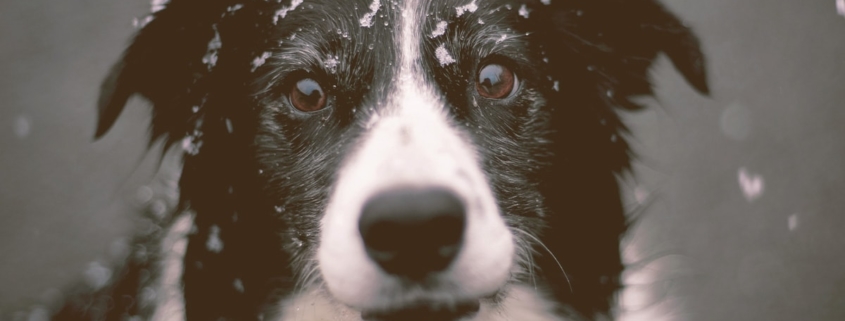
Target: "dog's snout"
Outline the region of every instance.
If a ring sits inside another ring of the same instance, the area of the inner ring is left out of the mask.
[[[430,188],[402,188],[385,191],[375,195],[366,202],[363,208],[359,222],[359,229],[368,255],[387,273],[414,279],[418,279],[435,272],[441,271],[448,267],[460,250],[466,223],[466,216],[464,204],[452,191],[437,187]]]

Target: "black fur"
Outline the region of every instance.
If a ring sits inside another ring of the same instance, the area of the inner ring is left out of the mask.
[[[179,211],[194,211],[196,230],[189,237],[183,280],[187,320],[257,320],[293,290],[315,253],[319,219],[340,162],[364,130],[363,120],[384,101],[395,76],[394,18],[398,10],[393,2],[385,0],[371,28],[360,28],[358,19],[369,11],[370,1],[305,1],[284,18],[274,20],[277,10],[291,7],[290,1],[173,0],[142,29],[104,83],[96,138],[105,134],[118,117],[128,98],[137,93],[152,103],[151,142],[164,138],[166,147],[181,142],[187,145],[180,183]],[[423,10],[430,16],[421,30],[425,77],[436,84],[452,111],[455,122],[465,127],[479,151],[508,224],[519,231],[515,235],[521,244],[532,247],[538,281],[565,307],[587,318],[609,313],[623,267],[618,246],[628,224],[620,199],[617,175],[629,168],[630,152],[622,136],[626,130],[613,109],[640,109],[631,97],[653,94],[647,71],[658,54],[665,52],[684,77],[703,94],[708,92],[703,59],[696,37],[675,16],[653,0],[552,0],[549,6],[536,1],[479,1],[478,11],[457,17],[454,8],[470,1],[434,1]],[[151,272],[154,278],[156,256],[131,256],[116,283],[93,294],[78,294],[54,318],[58,320],[121,320],[131,316],[149,317],[153,307],[136,300]],[[523,94],[504,102],[479,100],[473,94],[476,69],[484,59],[499,59],[513,68],[524,83]],[[291,76],[303,72],[325,82],[333,108],[308,117],[292,112],[282,98]],[[427,37],[438,19],[449,21],[448,33],[442,36],[457,62],[441,67],[433,53],[438,44]],[[212,226],[219,228],[224,247],[218,254],[207,249],[206,244]],[[507,50],[494,52],[484,39],[506,35]],[[217,33],[221,44],[213,66],[203,62]],[[337,70],[330,70],[320,61],[326,54],[338,57]],[[161,234],[139,236],[136,244],[154,244]],[[266,52],[272,53],[265,64],[255,68],[253,61]],[[527,19],[516,13],[523,2],[530,11]],[[234,279],[241,280],[244,292],[232,286]],[[536,235],[549,251],[526,235]]]

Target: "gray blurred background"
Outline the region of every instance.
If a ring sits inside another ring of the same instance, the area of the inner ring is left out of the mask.
[[[658,90],[657,98],[647,100],[650,110],[623,115],[633,129],[633,144],[640,156],[633,175],[625,180],[627,202],[633,209],[647,203],[640,222],[624,245],[628,261],[650,263],[633,267],[624,280],[631,285],[621,297],[625,320],[845,320],[845,113],[845,17],[837,14],[836,0],[664,0],[700,34],[709,63],[713,96],[699,97],[662,58],[653,73]],[[94,142],[95,104],[100,80],[128,42],[134,29],[132,20],[150,11],[148,0],[6,1],[0,11],[0,256],[0,319],[33,315],[33,307],[46,306],[48,310],[61,301],[61,288],[75,281],[94,282],[103,275],[102,266],[125,253],[127,237],[139,226],[141,209],[163,205],[147,186],[161,184],[161,173],[156,175],[157,152],[146,153],[147,107],[134,101],[105,139]]]

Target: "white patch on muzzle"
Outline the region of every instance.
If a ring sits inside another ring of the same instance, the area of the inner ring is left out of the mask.
[[[320,270],[330,294],[342,303],[360,310],[399,308],[418,301],[452,303],[493,294],[508,282],[514,259],[514,240],[501,215],[489,183],[481,168],[477,154],[468,137],[450,122],[443,101],[437,98],[430,85],[424,82],[419,61],[419,29],[415,1],[408,1],[400,25],[401,62],[397,85],[390,95],[385,109],[371,117],[367,131],[341,167],[321,225],[321,237],[317,254]],[[378,265],[368,257],[358,226],[362,208],[365,202],[379,192],[400,186],[441,187],[454,191],[466,207],[466,225],[462,248],[449,267],[422,286],[410,285],[382,271]]]

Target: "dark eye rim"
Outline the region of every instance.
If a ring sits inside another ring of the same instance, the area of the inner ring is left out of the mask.
[[[498,55],[492,55],[480,60],[476,67],[475,71],[472,76],[472,83],[471,90],[473,94],[481,99],[485,100],[501,102],[504,101],[508,101],[516,97],[521,93],[524,82],[521,71],[517,64],[512,60],[506,57]],[[486,67],[493,64],[500,65],[508,69],[513,73],[514,83],[510,93],[506,96],[501,98],[494,98],[482,96],[476,89],[479,85],[478,80],[479,73]]]
[[[334,101],[334,96],[327,78],[317,73],[301,70],[292,72],[286,76],[279,87],[281,92],[283,102],[295,116],[306,117],[317,114],[321,114],[330,110],[333,109]],[[311,79],[316,82],[321,88],[325,97],[325,102],[323,108],[312,111],[305,111],[301,110],[295,106],[291,99],[294,88],[299,82],[306,79]]]

